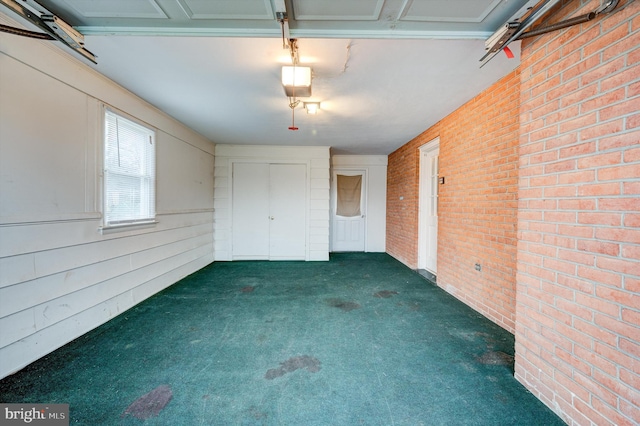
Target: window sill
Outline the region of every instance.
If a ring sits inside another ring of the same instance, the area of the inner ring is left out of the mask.
[[[132,223],[114,225],[104,226],[100,227],[99,230],[102,235],[128,231],[152,228],[157,225],[158,221],[153,220],[149,221]]]

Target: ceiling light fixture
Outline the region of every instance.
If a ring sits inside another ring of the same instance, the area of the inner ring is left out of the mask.
[[[283,66],[281,77],[283,87],[286,95],[289,99],[289,106],[292,112],[292,124],[287,128],[290,130],[299,130],[295,125],[295,109],[300,103],[299,97],[307,97],[311,96],[311,83],[312,75],[311,68],[306,66],[299,66],[299,57],[298,52],[297,39],[288,39],[288,43],[285,43],[283,29],[283,47],[289,49],[291,58],[292,66]]]
[[[292,66],[282,66],[282,83],[285,93],[288,97],[307,97],[311,96],[311,68],[304,66],[296,66],[295,64]]]
[[[316,115],[320,108],[320,102],[304,102],[303,104],[305,109],[307,110],[307,114],[309,114]]]

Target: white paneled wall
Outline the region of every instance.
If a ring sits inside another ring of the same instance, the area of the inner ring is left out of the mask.
[[[90,330],[213,261],[214,242],[213,237],[214,145],[205,139],[47,42],[0,33],[0,378],[5,376]],[[105,104],[117,108],[157,129],[157,225],[150,227],[102,234],[99,229],[101,224],[101,185],[102,109]],[[0,22],[16,25],[1,13]]]
[[[232,171],[234,162],[279,163],[295,163],[307,165],[308,196],[307,203],[307,249],[306,260],[329,260],[329,170],[330,166],[329,147],[295,147],[273,146],[225,145],[218,144],[215,150],[215,197],[214,201],[215,211],[215,260],[232,260]]]

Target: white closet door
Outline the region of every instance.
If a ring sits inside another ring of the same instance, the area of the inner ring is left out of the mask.
[[[306,260],[306,164],[282,164],[234,163],[232,180],[233,193],[232,216],[232,259],[237,260],[256,259],[285,260]]]
[[[232,179],[233,188],[232,223],[232,244],[233,259],[237,260],[248,259],[269,259],[269,253],[269,164],[249,163],[234,163]]]
[[[270,216],[271,220],[270,233],[270,259],[277,260],[281,259],[302,260],[306,259],[306,164],[272,164],[270,168]]]

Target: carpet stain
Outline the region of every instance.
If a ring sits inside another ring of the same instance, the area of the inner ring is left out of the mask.
[[[246,286],[239,290],[243,293],[252,293],[255,289],[255,287],[253,286]]]
[[[264,334],[259,334],[256,339],[258,344],[261,345],[265,343],[268,339],[268,337]]]
[[[399,293],[397,291],[383,290],[382,290],[375,293],[374,292],[374,297],[381,298],[390,298]]]
[[[476,332],[475,335],[483,339],[487,344],[491,344],[492,345],[498,342],[489,334],[485,332]]]
[[[347,312],[357,309],[361,307],[358,303],[350,301],[346,301],[341,299],[335,298],[326,299],[326,302],[329,306],[337,308]]]
[[[477,361],[482,364],[489,365],[514,365],[514,357],[508,354],[501,351],[491,351],[485,352],[482,356],[476,357]]]
[[[498,395],[494,395],[494,398],[505,404],[509,402],[509,398],[507,396],[500,394],[496,394]]]
[[[247,414],[251,417],[256,420],[266,419],[269,415],[267,413],[263,412],[256,407],[252,406],[247,410]]]
[[[281,364],[279,368],[271,369],[268,370],[265,375],[265,379],[270,380],[283,376],[288,373],[301,369],[306,368],[308,372],[315,373],[321,369],[321,364],[319,360],[313,357],[307,355],[303,355],[290,358]]]
[[[144,420],[157,416],[162,409],[167,405],[172,398],[172,393],[171,388],[167,385],[160,385],[148,393],[135,400],[124,412],[121,417],[125,417],[127,415],[131,415],[139,419]]]

